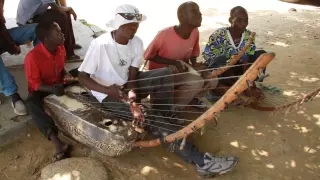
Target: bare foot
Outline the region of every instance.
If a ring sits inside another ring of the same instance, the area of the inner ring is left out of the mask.
[[[55,161],[57,161],[68,158],[70,157],[70,153],[72,150],[72,146],[67,144],[64,144],[61,148],[57,149],[55,155],[54,154]]]
[[[258,88],[254,86],[255,87],[251,87],[251,89],[247,89],[245,92],[245,95],[249,97],[252,97],[258,100],[262,99],[264,98],[263,91],[262,93],[261,89]]]

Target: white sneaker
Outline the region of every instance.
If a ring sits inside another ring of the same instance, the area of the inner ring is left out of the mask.
[[[205,165],[201,166],[196,165],[196,170],[198,175],[202,177],[213,177],[215,176],[224,174],[232,170],[235,165],[236,165],[238,161],[236,157],[231,156],[225,157],[214,157],[210,154],[209,153],[205,153],[204,157],[204,161]]]
[[[23,115],[27,115],[28,113],[26,106],[22,100],[17,101],[14,105],[12,101],[11,104],[14,110],[15,114],[22,116]]]

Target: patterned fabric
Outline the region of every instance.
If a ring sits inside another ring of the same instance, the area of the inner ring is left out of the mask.
[[[249,39],[251,32],[252,31],[247,30],[246,29],[242,35],[242,37],[240,43],[236,45],[233,42],[232,38],[228,29],[230,28],[224,27],[226,28],[221,28],[215,31],[209,38],[209,40],[202,54],[204,59],[205,59],[205,64],[211,64],[214,59],[219,56],[225,55],[228,59],[233,55],[238,53],[238,52],[242,50],[246,43]],[[254,43],[256,39],[253,39],[253,42],[245,54],[242,58],[243,59],[248,55],[253,55],[255,52],[256,47]]]

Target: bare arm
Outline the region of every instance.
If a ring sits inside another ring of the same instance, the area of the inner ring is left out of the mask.
[[[52,93],[56,95],[60,96],[64,95],[64,85],[62,84],[54,84],[53,86],[47,85],[41,83],[38,89],[38,91],[46,92],[48,93]],[[62,77],[63,77],[66,72],[67,74],[67,72],[64,68],[61,73]]]
[[[184,72],[185,70],[185,69],[179,61],[175,60],[171,60],[161,57],[157,55],[158,56],[154,56],[156,57],[150,59],[150,61],[151,61],[161,64],[173,65],[176,66],[179,72]]]
[[[60,6],[61,6],[60,0],[55,0],[57,5]]]
[[[139,68],[134,67],[130,66],[129,71],[128,83],[126,85],[126,92],[128,92],[128,99],[130,102],[134,102],[136,101],[136,97],[137,85],[136,81],[139,70]]]
[[[198,58],[194,56],[190,58],[190,61],[193,66],[195,66],[197,62],[196,63],[196,58]]]
[[[56,3],[51,3],[50,5],[51,9],[56,11],[63,12],[68,12],[73,15],[73,16],[76,21],[77,17],[77,16],[75,12],[72,7],[65,7],[60,5],[60,2]],[[56,0],[56,2],[58,1],[60,0]]]
[[[53,86],[49,86],[47,85],[41,84],[38,89],[38,91],[46,92],[50,93],[54,93]]]
[[[61,73],[63,74],[61,75],[62,79],[63,79],[65,75],[69,74],[66,70],[64,67]]]
[[[74,10],[70,7],[64,7],[60,6],[60,1],[58,5],[58,3],[51,3],[50,6],[52,10],[55,10],[61,12],[69,12]],[[59,0],[55,0],[57,1]]]
[[[171,60],[161,57],[157,55],[158,56],[156,56],[153,58],[149,60],[160,64],[175,65],[176,61],[175,63],[175,60]]]
[[[79,72],[79,82],[86,87],[91,90],[107,94],[121,101],[127,101],[127,97],[124,95],[123,94],[119,86],[115,85],[114,85],[107,87],[100,84],[93,80],[90,76],[90,74],[83,72]]]
[[[139,69],[135,67],[130,66],[129,70],[129,74],[127,86],[128,91],[133,90],[135,92],[136,92],[137,84],[136,86],[136,81],[135,81],[137,78],[138,71]]]
[[[93,80],[90,76],[90,74],[83,72],[79,72],[79,78],[78,76],[80,84],[84,85],[86,87],[91,90],[92,90],[106,94],[108,93],[107,89],[108,88],[100,84]]]

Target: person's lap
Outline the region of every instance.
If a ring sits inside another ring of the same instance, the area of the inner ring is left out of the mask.
[[[222,74],[217,77],[222,79],[219,80],[219,84],[223,84],[225,85],[232,86],[237,80],[236,76],[240,76],[246,72],[243,70],[243,66],[238,62],[235,67],[232,67]],[[207,68],[218,68],[226,65],[227,63],[228,58],[227,57],[223,55],[224,56],[219,56],[213,60],[209,62]],[[259,57],[261,55],[264,53],[266,53],[266,51],[262,50],[257,50],[254,55],[249,55],[248,61],[249,65],[248,64],[249,68],[253,62],[254,63]]]
[[[165,117],[158,114],[153,114],[154,111],[146,111],[152,114],[145,115],[145,120],[146,124],[145,131],[155,138],[159,138],[163,141],[163,137],[175,132],[182,128],[176,126],[170,125],[170,121]],[[182,151],[178,149],[182,140],[180,140],[173,143],[166,143],[162,141],[162,146],[167,149],[175,153],[189,163],[194,162],[192,163],[197,163],[201,164],[203,161],[203,153],[200,153],[196,147],[192,144],[188,142],[186,143],[185,147]],[[119,101],[111,97],[107,97],[103,102],[103,106],[110,110],[115,116],[124,119],[122,120],[132,121],[133,118],[130,109],[129,105]],[[113,103],[108,105],[105,103]]]
[[[138,92],[144,94],[144,97],[151,93],[159,92],[170,89],[170,87],[162,90],[161,85],[167,85],[171,83],[173,89],[173,79],[168,69],[167,68],[158,69],[146,72],[140,72],[137,79]],[[145,121],[147,122],[145,130],[151,135],[157,138],[161,138],[174,132],[178,131],[181,127],[170,125],[170,119],[163,114],[155,111],[147,111],[147,115],[145,117]],[[170,149],[178,155],[188,162],[192,162],[201,164],[203,161],[203,153],[200,153],[194,145],[187,143],[183,151],[179,151],[179,145],[181,142],[181,140],[173,143],[162,143],[163,146]],[[133,119],[130,109],[129,104],[124,103],[109,96],[103,100],[103,106],[104,106],[120,118],[123,118],[130,121]],[[154,109],[165,110],[160,112],[165,112],[170,109],[167,108],[172,105],[172,101],[173,93],[168,92],[164,92],[162,95],[170,100],[163,100],[159,102],[159,98],[152,102],[159,103],[167,103],[168,107],[157,107],[153,106]],[[138,89],[142,87],[145,88]],[[154,86],[158,88],[154,88]]]
[[[151,95],[152,109],[153,108],[158,108],[157,106],[153,106],[152,104],[167,104],[172,105],[172,98],[173,92],[166,91],[172,89],[169,85],[173,86],[171,77],[166,77],[170,75],[168,68],[162,68],[158,69],[145,72],[138,72],[136,81],[137,89],[135,89],[137,97],[137,101],[140,102],[144,98]],[[110,96],[107,96],[103,101],[105,107],[117,111],[123,111],[131,113],[129,105],[125,103]],[[171,110],[166,106],[162,106],[162,109]],[[128,92],[127,86],[124,85],[125,92]],[[163,86],[168,86],[164,88]]]
[[[56,133],[58,131],[52,118],[45,112],[43,99],[47,96],[51,94],[50,93],[40,92],[34,92],[30,93],[26,100],[26,104],[29,112],[32,118],[32,119],[40,130],[43,135],[47,137],[53,132]]]

